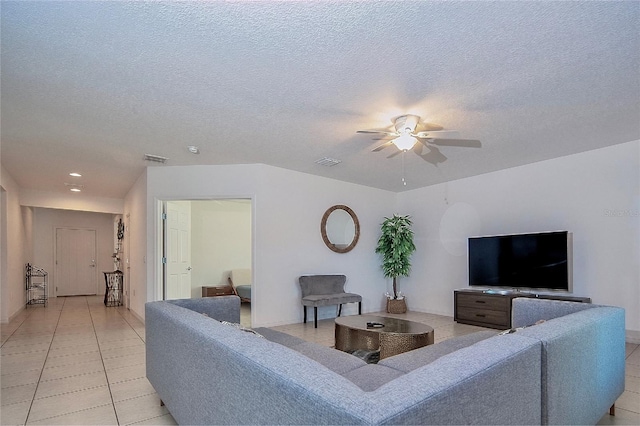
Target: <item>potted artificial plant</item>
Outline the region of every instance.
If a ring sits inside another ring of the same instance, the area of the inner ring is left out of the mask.
[[[408,276],[411,268],[410,259],[411,255],[415,250],[415,246],[413,240],[413,232],[411,228],[412,223],[409,215],[403,216],[395,214],[390,218],[386,217],[381,226],[381,234],[375,252],[382,254],[382,268],[385,277],[393,279],[393,299],[387,297],[387,311],[391,313],[402,313],[406,312],[406,303],[403,297],[399,299],[397,289],[397,278],[401,276]]]

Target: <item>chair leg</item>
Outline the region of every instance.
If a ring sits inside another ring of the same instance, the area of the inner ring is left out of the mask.
[[[609,413],[611,416],[615,416],[615,403],[610,407],[609,412]]]
[[[314,328],[317,328],[317,308],[318,307],[314,306]]]
[[[362,303],[361,301],[357,303],[359,304],[358,307],[358,315],[361,315],[362,313]]]
[[[336,316],[340,317],[341,313],[342,304],[339,304],[338,315]]]
[[[303,316],[304,320],[303,320],[306,325],[307,319],[307,310],[306,306],[303,305],[303,311],[304,315]]]

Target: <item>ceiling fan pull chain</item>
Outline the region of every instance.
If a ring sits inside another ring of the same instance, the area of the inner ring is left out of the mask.
[[[407,150],[403,150],[402,155],[402,181],[404,186],[406,186],[405,173],[405,154]]]

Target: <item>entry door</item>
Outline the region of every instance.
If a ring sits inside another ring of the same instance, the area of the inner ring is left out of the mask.
[[[191,260],[190,245],[191,223],[191,205],[190,201],[175,201],[173,202],[166,202],[165,239],[166,274],[165,285],[165,299],[191,298]]]
[[[97,294],[96,255],[96,230],[80,229],[58,228],[56,232],[56,278],[57,296],[93,295]]]

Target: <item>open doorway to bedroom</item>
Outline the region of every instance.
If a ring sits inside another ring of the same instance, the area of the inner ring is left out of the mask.
[[[251,326],[252,286],[252,273],[252,200],[240,198],[228,199],[190,200],[168,200],[162,202],[163,218],[161,226],[162,244],[163,284],[162,299],[197,298],[236,293],[242,297],[241,324]],[[235,274],[236,283],[229,279]],[[239,282],[241,276],[243,281]]]

